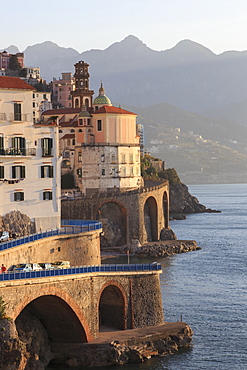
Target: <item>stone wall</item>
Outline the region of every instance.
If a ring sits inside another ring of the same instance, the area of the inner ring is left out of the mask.
[[[59,339],[64,342],[69,341],[70,336],[76,340],[76,333],[80,331],[83,326],[87,342],[98,336],[100,320],[99,315],[100,300],[104,291],[109,287],[114,287],[118,290],[118,294],[122,296],[123,305],[121,310],[122,322],[126,322],[125,329],[159,325],[163,323],[163,313],[158,272],[147,272],[129,273],[119,272],[117,273],[93,273],[69,276],[63,276],[47,278],[40,278],[7,282],[0,282],[0,295],[8,305],[6,311],[7,315],[14,319],[22,312],[29,303],[35,302],[35,312],[48,326],[49,337],[56,339],[57,331],[59,327]]]
[[[167,181],[154,183],[150,186],[131,191],[123,192],[108,192],[95,194],[90,196],[86,196],[73,200],[63,200],[61,205],[62,213],[62,219],[86,219],[95,220],[103,217],[114,221],[114,207],[108,207],[104,214],[101,213],[101,209],[104,213],[104,208],[107,203],[116,204],[122,213],[122,220],[120,226],[125,228],[124,231],[126,239],[126,244],[130,243],[133,239],[138,239],[142,244],[147,241],[147,234],[145,218],[145,206],[149,203],[149,209],[152,219],[151,225],[153,229],[151,233],[153,241],[159,240],[161,231],[165,226],[167,229],[169,222],[169,185]]]
[[[7,268],[14,264],[22,263],[53,262],[57,260],[61,260],[70,261],[71,266],[84,265],[101,265],[100,250],[100,232],[103,230],[100,230],[87,232],[78,234],[53,236],[29,243],[5,250],[0,252],[0,263],[5,265]]]

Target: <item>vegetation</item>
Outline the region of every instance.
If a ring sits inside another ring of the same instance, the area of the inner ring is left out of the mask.
[[[4,319],[7,318],[6,314],[6,310],[5,312],[7,304],[5,302],[1,296],[0,298],[0,319]]]
[[[169,180],[170,184],[175,185],[173,184],[180,183],[181,183],[180,179],[175,169],[173,168],[169,168],[164,170],[162,169],[163,163],[163,161],[157,158],[153,157],[148,154],[145,154],[141,159],[141,173],[143,178],[146,179],[164,179]]]
[[[16,55],[12,55],[9,60],[9,69],[13,71],[18,71],[21,69],[20,62],[19,64],[18,59]]]

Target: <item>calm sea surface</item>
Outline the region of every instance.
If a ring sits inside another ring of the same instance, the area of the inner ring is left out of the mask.
[[[196,196],[200,202],[210,208],[219,210],[223,213],[209,213],[189,215],[186,220],[169,222],[178,239],[188,239],[195,240],[202,249],[198,251],[183,254],[160,260],[163,270],[161,277],[161,283],[164,311],[166,321],[177,321],[181,318],[191,326],[194,332],[193,348],[171,356],[149,360],[143,364],[132,364],[121,366],[113,366],[113,370],[200,370],[204,369],[237,370],[247,370],[247,210],[247,184],[230,185],[195,185],[189,187],[190,193]]]

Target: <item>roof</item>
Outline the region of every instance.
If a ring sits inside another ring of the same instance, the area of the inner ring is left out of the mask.
[[[81,108],[60,108],[62,109],[57,109],[47,110],[42,113],[43,117],[45,115],[52,115],[52,116],[64,114],[68,114],[79,113],[81,112]]]
[[[62,137],[60,138],[62,139],[71,139],[75,138],[75,134],[66,134]]]
[[[106,105],[101,107],[93,112],[92,111],[92,115],[97,114],[107,113],[110,114],[125,114],[138,115],[134,113],[117,107],[112,106],[108,106]]]
[[[32,86],[27,83],[21,79],[17,77],[1,76],[0,77],[0,89],[6,89],[25,90],[30,90],[35,91],[36,89]]]

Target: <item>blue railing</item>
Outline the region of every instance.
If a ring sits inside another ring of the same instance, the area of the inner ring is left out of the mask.
[[[0,274],[0,282],[3,281],[39,278],[59,276],[69,275],[90,273],[105,272],[137,272],[156,271],[161,270],[161,263],[152,263],[150,264],[114,264],[106,265],[84,266],[77,266],[66,269],[40,270],[42,271],[17,272],[9,272]]]
[[[74,234],[91,231],[98,230],[102,228],[102,223],[98,221],[84,220],[62,220],[61,225],[67,225],[59,229],[53,229],[23,237],[18,238],[7,242],[0,243],[0,251],[12,248],[20,245],[28,243],[45,238],[53,236],[62,235]]]

